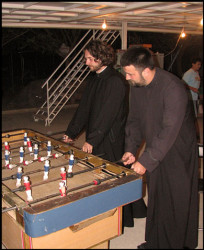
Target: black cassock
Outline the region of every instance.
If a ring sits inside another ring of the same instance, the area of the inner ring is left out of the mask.
[[[86,132],[86,141],[93,146],[93,154],[105,154],[101,157],[111,161],[115,161],[119,160],[124,152],[124,130],[126,119],[126,96],[125,79],[117,71],[110,67],[107,67],[104,71],[98,74],[95,74],[91,81],[88,82],[77,110],[68,126],[66,133],[70,138],[75,139],[84,128]]]
[[[124,153],[124,148],[125,126],[128,109],[128,85],[123,75],[119,73],[111,67],[107,67],[103,72],[94,75],[92,80],[90,80],[87,84],[78,108],[67,128],[66,134],[71,138],[74,139],[80,134],[84,128],[86,132],[86,142],[90,143],[93,147],[93,155],[104,154],[100,157],[110,161],[119,161]],[[133,226],[134,224],[133,218],[146,217],[146,206],[143,200],[143,198],[124,207],[123,216],[123,226]]]
[[[146,169],[146,175],[148,191],[148,197],[145,239],[147,243],[147,248],[152,249],[180,249],[187,247],[192,249],[197,246],[198,232],[198,152],[193,112],[192,106],[188,101],[188,97],[183,83],[174,75],[156,67],[156,73],[151,83],[145,87],[131,87],[130,94],[130,112],[128,118],[126,129],[125,151],[135,153],[142,140],[145,139],[146,145],[144,152],[138,160]]]

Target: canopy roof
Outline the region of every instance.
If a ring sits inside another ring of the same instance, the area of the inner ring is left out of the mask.
[[[89,29],[101,29],[102,22],[106,19],[107,25],[107,29],[121,30],[123,24],[127,25],[127,31],[135,31],[167,33],[180,33],[183,27],[185,29],[186,33],[202,35],[203,33],[203,27],[199,24],[203,16],[203,2],[2,2],[2,27],[35,28]]]

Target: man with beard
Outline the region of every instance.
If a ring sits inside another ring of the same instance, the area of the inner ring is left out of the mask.
[[[116,161],[121,159],[123,153],[124,137],[124,130],[126,119],[126,95],[125,78],[112,67],[115,57],[113,48],[100,40],[94,40],[88,44],[84,50],[85,61],[91,71],[96,73],[92,79],[87,84],[78,108],[69,124],[64,136],[64,142],[72,142],[85,128],[86,136],[86,140],[81,149],[85,152],[95,154],[103,154],[102,158],[112,161]]]
[[[198,152],[195,126],[193,118],[191,106],[186,89],[182,81],[172,74],[154,66],[153,58],[150,51],[142,47],[138,47],[132,46],[123,55],[121,59],[121,65],[131,86],[130,93],[130,108],[126,126],[125,149],[125,153],[122,158],[125,164],[132,164],[131,168],[137,173],[141,175],[146,175],[148,194],[147,213],[145,237],[146,242],[138,246],[139,249],[169,249],[196,248],[198,237]],[[143,140],[147,143],[144,151],[136,161],[135,156],[137,150]]]
[[[100,154],[102,158],[111,161],[120,161],[124,151],[124,146],[125,126],[128,109],[127,89],[128,85],[123,75],[118,72],[112,67],[114,63],[115,57],[113,48],[106,43],[99,40],[94,40],[85,47],[84,52],[85,61],[92,72],[96,72],[92,80],[88,82],[77,110],[68,126],[64,136],[64,142],[68,143],[72,142],[85,128],[86,136],[86,140],[82,147],[82,151],[96,155]],[[134,224],[133,217],[146,217],[146,206],[142,198],[141,199],[124,207],[123,219],[124,217],[123,226],[133,226]]]

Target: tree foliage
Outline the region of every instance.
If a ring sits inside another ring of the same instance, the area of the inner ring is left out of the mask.
[[[42,53],[56,53],[56,50],[59,49],[60,45],[63,43],[72,48],[77,42],[83,33],[83,30],[61,29],[36,29],[32,28],[28,29],[4,28],[2,30],[2,47],[4,52],[11,50],[13,51],[17,50],[18,51],[27,51],[25,50],[39,51]]]
[[[48,77],[59,64],[63,60],[62,57],[65,57],[66,49],[72,49],[84,35],[88,30],[72,29],[46,29],[28,28],[2,28],[2,47],[3,65],[2,69],[3,75],[3,84],[11,82],[13,91],[15,91],[15,85],[19,87],[19,81],[22,85],[26,84],[32,80],[36,80],[41,77]],[[180,39],[178,43],[179,34],[160,33],[146,32],[128,31],[127,36],[127,46],[134,44],[152,44],[152,51],[162,53],[164,54],[164,60],[165,70],[170,65],[173,59],[177,56],[174,64],[172,68],[172,72],[179,76],[190,66],[191,57],[195,55],[202,57],[203,47],[203,40],[202,36],[194,35],[188,35],[184,40]],[[112,45],[115,50],[121,48],[121,42],[118,38]],[[60,53],[60,49],[63,44],[65,53]],[[178,49],[180,54],[177,55]]]

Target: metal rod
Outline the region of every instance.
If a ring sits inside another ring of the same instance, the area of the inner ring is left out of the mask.
[[[18,146],[16,147],[11,147],[10,150],[18,149],[20,147]],[[11,141],[9,143],[11,142],[22,141],[25,139],[19,139],[21,140]],[[37,141],[34,139],[36,138],[34,138],[30,137],[31,141]],[[39,143],[39,145],[45,142],[46,141],[42,142],[38,141],[37,142]],[[28,146],[26,145],[22,145],[23,148],[24,146],[24,148]],[[2,146],[3,146],[3,145],[2,144]]]
[[[79,161],[82,165],[84,160],[89,160],[87,159],[91,158],[95,156],[85,156],[87,157],[77,160],[79,159],[75,158],[74,163],[75,164],[77,164]],[[30,171],[22,174],[22,176],[28,175],[44,171],[44,169],[38,169],[36,170]],[[17,174],[13,174],[13,175],[6,177],[2,178],[2,181],[10,180],[11,179],[15,179],[17,178]],[[67,165],[69,163],[63,163],[55,166],[51,166],[50,169],[50,170],[60,167]],[[69,154],[69,150],[68,152],[62,153],[64,155]],[[87,164],[88,166],[88,162],[84,162]],[[94,167],[93,165],[92,169]],[[89,164],[91,164],[90,162]]]
[[[83,188],[86,187],[94,185],[99,185],[103,182],[111,179],[121,177],[119,176],[124,176],[126,175],[125,172],[121,172],[123,173],[118,174],[115,176],[110,176],[106,178],[102,179],[97,179],[92,182],[85,184],[82,185],[71,189],[66,191],[66,195],[67,194],[69,193]],[[28,202],[28,205],[30,205],[47,199],[52,198],[53,198],[60,195],[59,191],[58,193],[57,193],[44,197]]]
[[[43,169],[39,169],[31,171],[30,171],[23,174],[21,175],[23,176],[32,174],[40,172],[42,172],[45,170]],[[17,178],[17,174],[15,174],[4,178],[2,178],[2,181],[10,180],[11,179],[15,179]],[[55,166],[50,167],[50,170],[60,167],[67,165],[67,162],[66,164],[64,163],[63,163]]]
[[[11,136],[15,136],[24,134],[24,132],[20,133],[12,134],[8,134],[1,137],[3,138],[10,138]]]
[[[23,163],[16,163],[14,167],[12,169],[20,166],[24,166]],[[39,161],[39,159],[36,159],[32,160],[32,161],[29,165],[34,163],[38,161]],[[52,154],[51,156],[47,156],[48,158],[46,159],[54,158],[54,157]],[[8,169],[7,166],[3,166],[2,169],[3,170]],[[68,154],[68,152],[67,152],[62,155],[67,154]],[[55,147],[60,147],[58,145]],[[43,157],[45,156],[40,156]]]
[[[51,136],[59,134],[63,134],[67,131],[61,131],[57,132],[51,133],[53,132],[49,133],[46,134],[49,136]]]
[[[44,171],[44,169],[39,169],[31,171],[30,171],[23,174],[21,175],[23,176],[32,174]],[[17,174],[15,174],[4,178],[2,178],[2,181],[4,181],[12,179],[16,179],[17,178]],[[62,163],[64,164],[61,164],[51,167],[50,170],[54,169],[58,167],[60,167],[65,165],[67,164]]]
[[[15,142],[22,141],[22,139],[17,139],[19,140],[15,140],[9,141],[9,143],[12,142],[12,143]],[[3,143],[2,142],[2,144],[3,144]],[[3,148],[3,145],[2,146]]]
[[[52,147],[52,150],[55,150],[60,147],[58,145],[54,147],[52,145],[51,149]],[[48,148],[44,148],[39,150],[38,149],[38,153],[44,151],[48,150],[46,149]],[[11,159],[12,158],[20,157],[19,156],[19,154],[15,154],[17,155],[12,155]],[[24,156],[32,153],[33,152],[26,152],[28,153],[24,153]],[[5,160],[5,156],[4,158],[1,159],[4,160]],[[26,145],[25,147],[27,147]]]
[[[60,177],[56,177],[56,178],[45,180],[41,182],[35,183],[29,186],[31,187],[31,188],[42,185],[55,181],[59,180],[62,178]],[[87,172],[89,172],[102,167],[106,167],[106,164],[101,164],[103,165],[100,165],[91,169],[87,169],[79,171],[75,173],[73,173],[73,177],[75,175],[81,174]],[[15,189],[12,189],[11,192],[12,192],[25,191],[25,187],[23,185]]]
[[[114,176],[110,176],[106,178],[101,179],[97,179],[92,182],[85,184],[79,186],[66,191],[66,194],[70,193],[77,190],[90,186],[95,185],[99,185],[103,182],[114,178],[118,178],[124,176],[126,176],[126,174],[123,170],[123,172]],[[55,194],[50,195],[34,200],[27,203],[26,205],[29,206],[35,203],[51,198],[53,198],[60,195],[59,193],[55,193]],[[17,207],[15,206],[13,207],[12,207],[5,209],[2,210],[2,213],[5,212],[16,209]]]
[[[3,208],[2,209],[2,213],[7,212],[13,210],[17,208],[17,206],[13,206],[15,207]]]
[[[92,171],[93,170],[98,169],[104,167],[106,168],[106,164],[104,162],[103,164],[95,167],[91,169],[86,169],[78,171],[72,174],[75,175],[73,176],[80,174]]]

